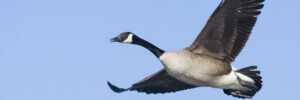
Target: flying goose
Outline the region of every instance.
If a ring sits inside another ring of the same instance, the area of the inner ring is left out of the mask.
[[[140,45],[140,46],[144,47],[150,51],[161,61],[164,66],[164,68],[152,75],[151,75],[127,88],[120,88],[107,82],[109,86],[113,91],[118,93],[130,90],[133,91],[144,92],[148,94],[167,93],[198,87],[210,87],[223,89],[225,94],[240,98],[251,98],[261,89],[262,85],[261,76],[259,77],[260,71],[256,70],[257,66],[252,66],[237,70],[237,69],[230,65],[238,55],[244,46],[248,38],[260,12],[264,5],[261,3],[265,0],[223,0],[211,16],[203,29],[192,44],[188,47],[177,51],[165,51],[144,40],[131,32],[124,32],[110,41],[117,42]]]

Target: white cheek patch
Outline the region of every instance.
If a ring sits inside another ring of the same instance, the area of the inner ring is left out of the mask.
[[[127,38],[123,41],[123,43],[127,43],[131,44],[132,42],[133,34],[129,34]]]

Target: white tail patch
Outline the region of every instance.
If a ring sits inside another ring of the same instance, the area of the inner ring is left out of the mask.
[[[255,81],[249,77],[240,73],[236,72],[236,75],[241,79],[248,82],[255,83]]]
[[[236,72],[236,75],[241,79],[248,82],[255,83],[255,81],[249,77],[240,73]],[[238,70],[233,66],[231,66],[233,71],[234,71]]]

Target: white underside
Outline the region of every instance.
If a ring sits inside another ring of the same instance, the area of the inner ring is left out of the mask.
[[[237,73],[234,69],[236,68],[232,68],[233,70],[229,73],[231,74],[217,76],[213,74],[217,74],[219,73],[214,73],[215,68],[220,68],[220,66],[221,62],[216,62],[215,60],[207,58],[195,57],[189,57],[185,55],[187,54],[181,55],[180,53],[176,52],[166,52],[159,58],[164,65],[166,70],[170,75],[179,80],[187,83],[192,85],[201,86],[208,86],[217,88],[228,89],[244,89],[244,88],[239,82],[237,78],[238,75],[242,80],[250,81],[248,82],[255,82],[250,78],[240,73]]]

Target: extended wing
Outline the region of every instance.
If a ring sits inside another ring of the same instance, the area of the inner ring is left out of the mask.
[[[229,62],[232,62],[242,49],[247,41],[252,29],[256,22],[257,17],[260,13],[260,9],[265,5],[261,4],[265,0],[223,0],[211,16],[206,25],[197,37],[196,39],[190,47],[188,47],[191,51],[195,53],[214,57],[225,60]]]
[[[111,84],[112,83],[108,82],[109,87],[114,91],[118,93],[130,90],[135,90],[139,92],[144,92],[148,94],[165,93],[172,92],[176,92],[176,91],[188,89],[196,87],[197,86],[193,86],[180,81],[168,75],[167,72],[163,69],[158,72],[148,77],[147,77],[139,82],[134,84],[130,87],[126,89],[122,88],[120,88]]]

